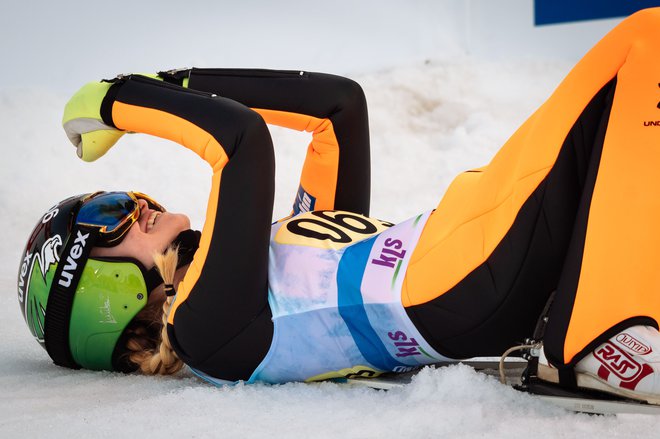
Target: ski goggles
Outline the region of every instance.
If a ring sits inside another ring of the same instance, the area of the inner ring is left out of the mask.
[[[157,202],[145,194],[138,192],[96,192],[84,198],[76,216],[75,224],[79,225],[96,228],[99,234],[99,238],[95,245],[103,247],[110,247],[119,244],[132,225],[140,218],[140,209],[138,200],[145,200],[150,209],[165,213],[164,208]]]

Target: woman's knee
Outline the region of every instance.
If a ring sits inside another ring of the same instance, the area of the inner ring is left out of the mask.
[[[660,7],[655,7],[641,10],[624,19],[617,27],[631,30],[634,36],[633,38],[638,38],[651,35],[655,38],[660,34]]]
[[[338,105],[343,109],[354,109],[362,111],[366,109],[366,98],[363,89],[357,82],[347,78],[342,77],[336,81],[337,95],[337,99]]]

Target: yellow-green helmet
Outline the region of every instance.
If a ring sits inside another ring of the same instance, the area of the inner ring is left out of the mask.
[[[84,368],[98,370],[126,370],[118,357],[118,342],[130,322],[147,303],[148,292],[160,282],[155,270],[146,271],[138,261],[127,258],[89,258],[92,247],[96,245],[112,245],[113,233],[108,226],[90,220],[105,213],[88,200],[102,199],[118,212],[115,217],[131,208],[130,201],[131,197],[137,202],[135,194],[127,192],[101,192],[71,197],[50,208],[39,220],[33,230],[22,255],[18,276],[18,297],[21,310],[32,334],[46,350],[56,364],[72,368]]]

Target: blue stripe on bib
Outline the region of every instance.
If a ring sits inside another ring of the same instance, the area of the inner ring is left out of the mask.
[[[392,357],[389,352],[376,333],[369,321],[362,297],[361,288],[362,280],[371,250],[377,237],[372,237],[347,248],[339,263],[337,275],[338,293],[338,307],[339,313],[348,327],[358,348],[367,361],[380,370],[387,371],[393,370],[398,366],[407,366]]]

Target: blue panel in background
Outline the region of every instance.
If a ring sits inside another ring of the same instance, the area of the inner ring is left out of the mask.
[[[652,0],[534,0],[535,12],[535,25],[540,25],[562,23],[576,21],[600,19],[627,16],[639,10],[650,7],[660,6],[660,0],[650,1]]]

